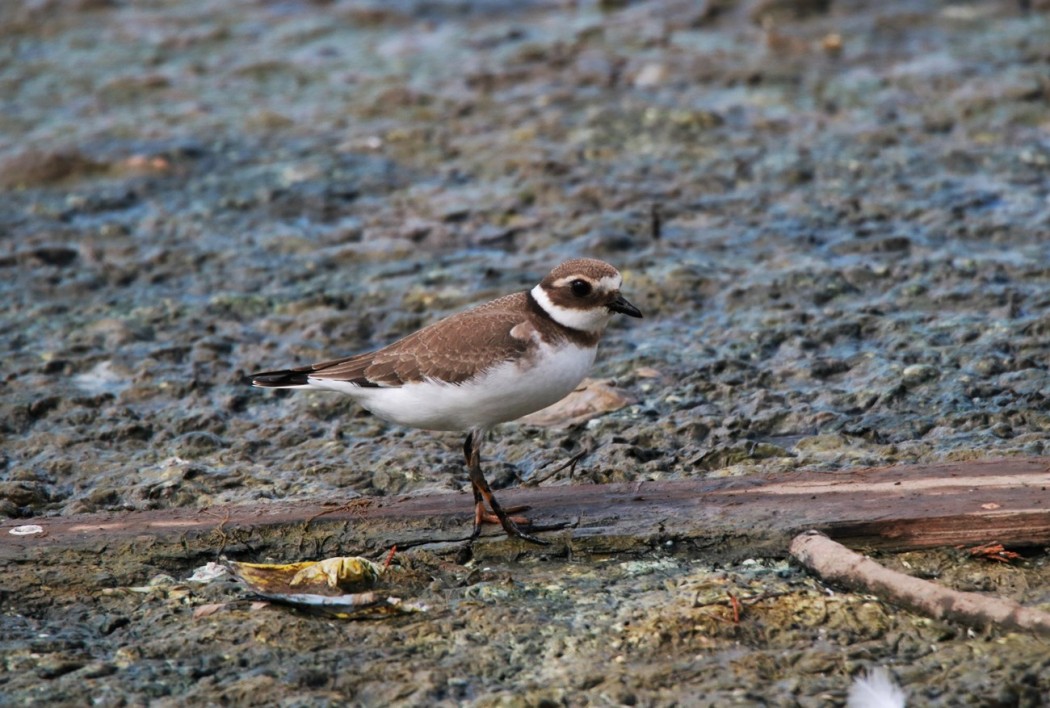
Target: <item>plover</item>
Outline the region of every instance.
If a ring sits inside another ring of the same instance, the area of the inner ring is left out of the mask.
[[[493,426],[548,407],[574,390],[592,366],[600,337],[615,312],[641,318],[641,312],[620,294],[622,277],[615,267],[596,259],[572,259],[556,267],[532,290],[511,294],[444,318],[376,351],[292,369],[256,373],[249,377],[253,386],[271,388],[313,388],[345,393],[376,416],[398,424],[424,429],[467,432],[463,450],[476,503],[472,539],[479,535],[482,522],[491,519],[484,507],[486,503],[508,535],[541,544],[545,542],[521,530],[496,499],[482,471],[480,455],[483,436]]]

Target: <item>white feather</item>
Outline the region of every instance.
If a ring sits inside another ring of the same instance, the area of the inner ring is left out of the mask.
[[[537,285],[530,291],[533,297],[539,305],[553,320],[566,327],[591,333],[602,333],[610,321],[613,313],[606,307],[600,307],[585,309],[565,308],[553,303],[550,299],[541,285]]]
[[[513,420],[551,405],[570,393],[584,378],[594,361],[597,347],[583,348],[569,344],[549,345],[538,341],[539,351],[519,362],[502,362],[475,378],[457,385],[433,380],[387,388],[360,387],[351,383],[309,377],[309,387],[337,391],[350,395],[362,406],[381,418],[407,426],[433,430],[466,430],[474,428],[487,428],[498,423]]]
[[[884,667],[876,667],[863,676],[856,677],[848,692],[847,708],[904,708],[906,704],[906,694]]]

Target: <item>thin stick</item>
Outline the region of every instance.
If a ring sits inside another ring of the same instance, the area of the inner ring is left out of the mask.
[[[537,486],[549,479],[554,475],[568,467],[570,471],[569,477],[572,478],[576,467],[579,461],[591,453],[591,449],[584,449],[542,477],[534,477],[527,480],[520,485],[523,486]]]
[[[875,595],[888,602],[932,618],[956,621],[969,626],[980,628],[992,625],[1008,629],[1024,630],[1050,635],[1050,614],[1022,606],[1012,600],[974,593],[957,591],[889,569],[862,555],[852,551],[817,531],[807,531],[795,537],[790,546],[790,553],[797,561],[815,573],[826,582],[838,583],[857,590]]]
[[[650,206],[650,226],[651,238],[655,241],[660,240],[662,236],[662,224],[663,220],[659,202],[653,202]]]

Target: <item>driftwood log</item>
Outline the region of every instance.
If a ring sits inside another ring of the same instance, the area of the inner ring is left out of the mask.
[[[898,550],[997,542],[1013,547],[1050,545],[1050,458],[1011,458],[995,460],[875,468],[832,473],[792,473],[762,476],[600,485],[564,485],[501,490],[504,505],[529,505],[531,522],[553,545],[542,548],[508,539],[495,527],[473,546],[476,557],[532,554],[644,553],[658,547],[729,562],[748,557],[784,557],[794,535],[815,528],[849,547],[877,550]],[[287,560],[349,554],[378,555],[393,546],[464,544],[470,531],[472,496],[464,493],[409,497],[357,498],[346,503],[290,502],[259,503],[203,509],[165,509],[0,521],[0,562],[74,562],[103,553],[134,553],[140,561],[181,567],[222,554],[235,558]],[[17,526],[39,524],[42,534],[12,535]]]
[[[955,621],[973,627],[997,626],[1009,630],[1033,631],[1042,634],[1050,634],[1050,614],[1024,606],[1005,598],[969,592],[956,591],[938,584],[891,570],[860,554],[850,550],[817,531],[809,531],[798,536],[791,542],[790,551],[793,558],[829,583],[839,584],[854,590],[874,595],[887,602],[935,619]]]

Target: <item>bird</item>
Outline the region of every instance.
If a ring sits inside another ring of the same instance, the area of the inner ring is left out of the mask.
[[[290,369],[258,372],[247,377],[253,386],[263,388],[318,389],[347,394],[358,404],[381,419],[405,426],[429,430],[467,432],[462,451],[475,499],[471,542],[479,536],[484,521],[498,522],[508,536],[545,546],[547,542],[524,531],[506,509],[500,505],[484,475],[481,462],[482,440],[492,427],[545,408],[573,392],[594,363],[598,342],[615,313],[641,319],[643,313],[621,294],[622,276],[616,268],[600,259],[576,258],[557,265],[532,289],[503,296],[441,319],[377,350]]]

